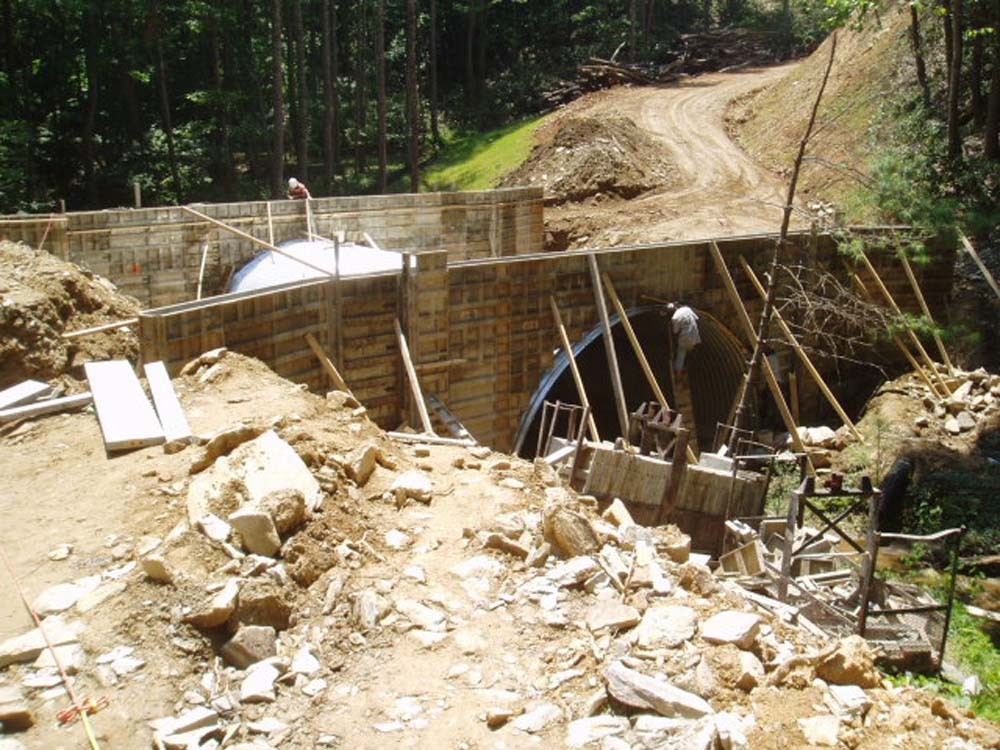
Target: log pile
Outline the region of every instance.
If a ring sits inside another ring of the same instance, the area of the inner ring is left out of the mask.
[[[723,28],[709,31],[680,35],[674,48],[662,63],[624,63],[611,59],[592,57],[579,67],[575,79],[561,82],[543,96],[554,107],[566,103],[586,93],[616,85],[653,85],[675,81],[684,76],[707,72],[726,70],[774,61],[777,57],[770,33],[738,28]]]

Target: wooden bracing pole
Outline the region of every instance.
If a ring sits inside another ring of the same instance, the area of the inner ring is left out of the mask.
[[[980,255],[964,235],[960,235],[960,240],[963,247],[972,258],[987,282],[999,299],[1000,297],[1000,287],[994,277],[985,265]]]
[[[572,376],[582,405],[588,412],[587,424],[592,439],[596,442],[600,442],[600,438],[580,373],[578,369],[570,342],[558,307],[555,301],[554,297],[550,297],[550,305],[563,348],[566,352]]]
[[[605,348],[614,395],[616,408],[622,437],[627,443],[629,420],[612,332],[603,292],[597,260],[595,254],[589,253],[588,260],[595,299],[603,330]]]
[[[268,240],[270,244],[274,245],[274,233],[271,203],[270,201],[266,201],[266,208],[268,228]]]
[[[789,433],[795,450],[805,456],[807,473],[815,475],[815,469],[802,442],[795,422],[768,359],[765,357],[760,360],[765,379],[778,408],[785,426]],[[713,260],[726,288],[748,341],[753,346],[757,338],[752,323],[716,242],[710,241],[709,246]]]
[[[602,275],[607,292],[618,315],[649,385],[662,408],[671,409],[667,399],[653,373],[651,367],[616,291],[609,275],[605,273]],[[689,463],[697,463],[697,458],[688,444],[686,455]]]
[[[179,207],[202,220],[217,226],[258,245],[289,258],[326,276],[331,276],[335,275],[328,270],[304,260],[268,242],[259,239],[250,234],[204,214],[188,206]]]
[[[942,400],[934,385],[922,367],[915,358],[898,335],[893,333],[891,336],[894,343],[907,360],[911,367],[919,376],[924,382],[933,396],[940,402]],[[845,267],[852,280],[863,297],[871,304],[875,304],[873,298],[861,279],[845,262]]]
[[[932,326],[936,326],[934,319],[930,311],[924,296],[907,257],[904,250],[900,247],[899,254],[902,265],[923,313],[931,324]],[[944,345],[936,330],[933,330],[932,337],[945,365],[946,365],[951,376],[955,377],[955,369],[951,361]]]
[[[305,339],[327,373],[334,385],[336,389],[350,393],[351,391],[346,382],[336,367],[326,354],[311,332],[305,333]]]
[[[847,425],[857,439],[864,443],[864,438],[827,385],[825,381],[795,337],[778,310],[773,311],[774,318],[786,338],[800,359],[803,365],[812,377],[829,403],[841,419],[843,423]],[[748,278],[762,299],[766,297],[766,291],[757,276],[744,257],[740,256],[739,260]]]
[[[950,390],[938,371],[935,364],[912,329],[906,322],[902,312],[867,256],[862,249],[859,254],[866,268],[875,281],[883,297],[889,306],[899,317],[911,341],[930,371],[932,376],[943,390],[945,395],[950,395]]]
[[[402,331],[398,318],[394,322],[395,331],[409,382],[412,395],[420,417],[424,433],[430,435],[435,434],[432,425],[410,354],[406,339]]]
[[[201,300],[202,296],[203,283],[209,245],[208,239],[206,239],[202,242],[199,274],[196,293],[196,300]]]

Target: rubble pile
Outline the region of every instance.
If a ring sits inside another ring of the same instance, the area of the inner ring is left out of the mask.
[[[175,703],[136,714],[135,745],[187,750],[350,747],[524,747],[543,743],[574,748],[711,750],[790,747],[877,747],[899,737],[900,746],[962,750],[1000,746],[996,728],[916,689],[891,687],[875,669],[872,651],[860,637],[828,638],[810,631],[791,610],[777,611],[733,582],[712,572],[677,527],[640,527],[619,500],[604,506],[567,488],[545,462],[530,463],[477,446],[402,445],[387,439],[349,395],[335,392],[297,413],[234,424],[176,455],[149,448],[147,474],[158,482],[164,534],[107,539],[108,565],[100,575],[58,583],[34,601],[62,663],[81,687],[107,694],[112,704],[168,678]],[[36,630],[0,644],[0,717],[5,730],[26,731],[54,700],[65,702],[61,681]],[[239,368],[260,365],[225,353],[191,368],[178,385],[183,397],[231,397]],[[113,641],[91,630],[90,616],[114,612]],[[183,461],[189,474],[179,478],[156,468],[159,460]],[[73,550],[59,546],[50,554],[73,559]]]

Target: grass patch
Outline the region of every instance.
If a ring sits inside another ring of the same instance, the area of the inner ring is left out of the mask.
[[[534,133],[544,120],[544,116],[538,116],[510,124],[502,128],[485,132],[462,135],[449,142],[425,170],[423,181],[426,188],[433,191],[442,190],[482,190],[495,188],[505,175],[520,165],[528,156],[535,142]]]

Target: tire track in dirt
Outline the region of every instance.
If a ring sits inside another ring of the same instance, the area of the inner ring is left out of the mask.
[[[580,204],[567,204],[546,209],[546,222],[550,229],[570,234],[573,247],[611,245],[776,231],[780,224],[781,206],[786,188],[783,180],[760,166],[730,138],[725,125],[725,114],[730,102],[778,80],[794,68],[793,64],[733,72],[708,74],[661,87],[618,87],[586,97],[565,108],[556,118],[621,115],[629,118],[663,144],[675,169],[670,184],[631,201],[590,201]]]

